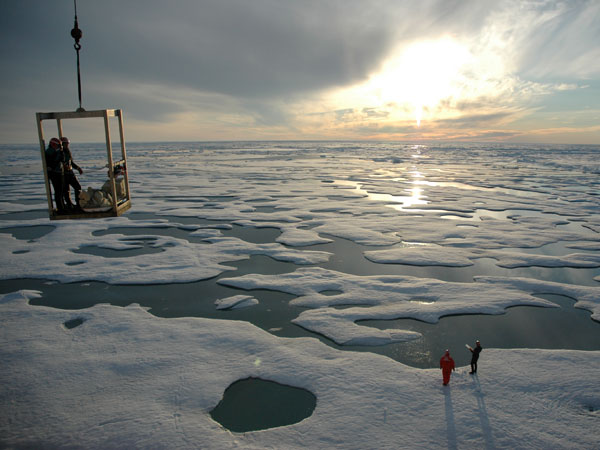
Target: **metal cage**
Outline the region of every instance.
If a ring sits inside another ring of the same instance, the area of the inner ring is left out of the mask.
[[[131,204],[123,126],[123,114],[121,109],[107,109],[103,110],[66,112],[36,112],[36,117],[47,197],[49,216],[50,220],[73,219],[84,219],[110,217],[115,217],[120,215],[131,208]],[[112,207],[105,211],[96,211],[59,214],[57,210],[53,207],[50,183],[47,170],[45,154],[46,146],[43,130],[42,121],[51,119],[56,120],[59,138],[63,137],[62,120],[69,119],[83,119],[86,118],[103,118],[105,132],[108,167],[108,172],[112,197]],[[114,162],[112,151],[109,117],[118,117],[121,154],[121,159]],[[114,170],[119,167],[124,167],[124,196],[118,197]]]

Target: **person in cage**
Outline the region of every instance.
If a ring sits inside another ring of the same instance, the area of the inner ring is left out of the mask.
[[[58,214],[62,214],[67,213],[63,199],[64,191],[64,179],[63,170],[64,154],[61,147],[61,143],[58,138],[54,137],[50,141],[48,146],[45,151],[45,158],[48,177],[52,185],[54,192],[55,205]]]
[[[70,210],[82,211],[80,204],[80,198],[81,186],[73,170],[74,167],[78,171],[80,175],[83,174],[83,169],[73,161],[72,154],[69,146],[70,142],[68,138],[63,136],[61,139],[62,148],[64,155],[64,160],[63,164],[64,168],[64,177],[63,192],[65,207]],[[73,187],[75,195],[75,205],[73,205],[70,195],[70,187]]]

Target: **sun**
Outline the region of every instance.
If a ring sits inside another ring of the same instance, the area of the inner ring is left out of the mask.
[[[465,70],[474,59],[467,46],[450,37],[445,37],[436,40],[420,41],[399,47],[382,65],[379,70],[362,83],[337,92],[335,96],[336,104],[341,108],[371,108],[391,110],[388,120],[403,121],[412,116],[418,127],[425,119],[434,119],[435,109],[444,100],[461,98],[461,86],[465,86]]]
[[[451,97],[457,97],[460,93],[461,70],[471,61],[471,55],[466,46],[450,38],[444,38],[439,40],[414,43],[403,49],[387,61],[383,66],[381,71],[370,80],[372,87],[380,93],[381,101],[385,103],[410,104],[414,112],[416,122],[419,126],[425,109],[432,110],[441,100]]]

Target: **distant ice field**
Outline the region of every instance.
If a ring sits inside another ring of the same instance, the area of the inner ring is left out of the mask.
[[[124,307],[136,302],[160,317],[199,317],[248,321],[275,335],[285,337],[315,337],[335,348],[380,353],[414,367],[435,367],[444,348],[452,349],[458,364],[467,364],[470,356],[463,346],[479,338],[486,347],[600,350],[600,148],[575,146],[425,145],[342,142],[239,142],[231,143],[134,143],[127,146],[133,208],[121,218],[49,222],[39,150],[35,145],[0,146],[0,243],[1,247],[0,294],[26,289],[42,292],[29,303],[71,310],[106,302]],[[83,187],[100,187],[105,178],[104,145],[72,143],[75,161],[86,171],[79,179]]]

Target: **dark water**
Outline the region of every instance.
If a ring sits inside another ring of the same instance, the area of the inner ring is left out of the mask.
[[[305,389],[284,385],[270,381],[254,378],[248,378],[234,383],[226,389],[222,400],[210,413],[211,417],[226,428],[234,432],[254,431],[294,424],[310,416],[316,407],[316,396]]]

